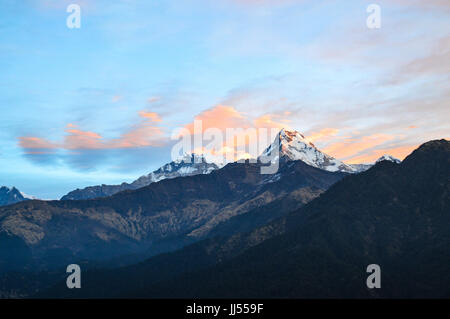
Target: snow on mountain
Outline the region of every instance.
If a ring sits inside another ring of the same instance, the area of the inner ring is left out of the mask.
[[[383,156],[379,158],[372,164],[349,164],[349,166],[353,168],[356,173],[359,173],[367,170],[377,163],[385,160],[393,162],[398,164],[402,161],[390,155],[383,155]]]
[[[30,200],[34,200],[39,199],[35,196],[26,194],[26,193],[20,191],[20,194],[26,199]]]
[[[311,166],[333,172],[338,171],[353,173],[356,172],[355,169],[339,160],[332,157],[318,150],[315,145],[306,139],[304,135],[296,131],[289,131],[282,129],[278,134],[273,143],[263,152],[259,158],[261,161],[263,157],[269,158],[273,161],[279,160],[286,160],[291,161],[300,160]],[[279,155],[275,154],[278,149]]]
[[[125,190],[132,190],[147,186],[154,182],[158,182],[165,179],[169,179],[178,177],[195,175],[200,174],[208,174],[214,170],[219,168],[219,166],[213,163],[207,161],[203,155],[191,154],[185,154],[185,155],[176,160],[166,164],[147,175],[142,176],[131,183],[123,183],[119,185],[103,185],[91,186],[81,189],[77,189],[70,192],[61,198],[63,200],[75,200],[90,199],[110,196]]]
[[[390,155],[386,154],[384,155],[378,159],[377,159],[375,163],[376,163],[387,160],[388,161],[390,161],[398,164],[402,161]]]
[[[158,169],[147,175],[141,177],[135,181],[130,184],[133,186],[142,187],[150,184],[151,183],[160,181],[164,179],[201,174],[208,174],[214,170],[220,168],[214,163],[207,162],[203,155],[193,154],[186,154],[183,156],[176,160],[164,165]]]
[[[348,164],[354,171],[355,173],[359,173],[367,170],[373,166],[373,164]]]

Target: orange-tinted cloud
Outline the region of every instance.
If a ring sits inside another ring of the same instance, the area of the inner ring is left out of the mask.
[[[65,131],[69,133],[65,138],[64,144],[64,148],[69,149],[97,149],[104,148],[104,144],[102,141],[102,136],[94,132],[84,131],[78,129],[70,128]]]
[[[290,113],[291,112],[285,112],[281,115],[275,114],[266,114],[259,117],[254,120],[254,126],[257,128],[276,128],[280,130],[284,128],[289,130],[291,128],[289,124],[290,121],[285,118],[289,117]]]
[[[330,140],[338,134],[339,130],[335,128],[324,128],[317,132],[313,132],[307,136],[308,140],[313,143],[320,141],[318,142],[328,141]]]
[[[161,146],[163,143],[162,136],[163,138],[163,131],[158,127],[148,124],[143,124],[145,125],[140,125],[126,133],[121,136],[121,138],[111,141],[108,146],[110,148],[131,148],[151,146]]]
[[[194,119],[196,121],[201,121],[202,125],[202,133],[207,129],[212,128],[216,128],[224,131],[228,128],[247,128],[252,126],[251,122],[240,112],[234,108],[230,106],[218,105],[214,107],[204,111],[197,115]],[[194,122],[193,122],[186,125],[185,128],[192,134],[194,134]]]
[[[19,137],[19,144],[22,148],[31,149],[54,149],[59,147],[55,144],[45,139],[37,137]]]
[[[37,149],[41,150],[60,149],[72,150],[89,149],[103,149],[130,148],[150,146],[158,146],[162,144],[163,130],[154,124],[161,121],[160,117],[157,113],[151,112],[139,112],[142,120],[127,132],[123,134],[118,138],[108,139],[103,138],[100,134],[90,131],[86,131],[79,129],[77,125],[70,123],[66,126],[66,134],[62,142],[55,142],[39,137],[19,137],[19,145],[26,150],[28,154],[35,154]]]
[[[152,112],[140,111],[139,114],[141,117],[150,119],[151,120],[155,122],[161,122],[162,120],[159,115],[158,113]]]
[[[202,134],[206,129],[213,128],[223,131],[230,128],[240,128],[244,129],[251,128],[276,128],[281,130],[283,128],[289,129],[289,122],[288,118],[290,114],[289,112],[284,112],[281,114],[265,114],[255,118],[245,113],[239,111],[235,108],[231,106],[219,105],[204,111],[197,115],[194,119],[196,121],[201,121],[202,125]],[[194,122],[193,122],[186,125],[184,128],[192,134],[194,131]]]
[[[222,132],[222,140],[220,145],[215,145],[214,149],[195,148],[190,151],[197,153],[210,154],[217,157],[226,156],[228,160],[232,159],[237,160],[245,158],[254,158],[258,156],[268,144],[270,144],[275,136],[270,136],[274,130],[277,132],[283,128],[289,128],[289,120],[285,119],[291,114],[287,111],[280,114],[266,114],[256,117],[241,112],[231,106],[219,105],[199,113],[194,119],[194,122],[185,125],[184,129],[180,136],[190,135],[195,137],[194,133],[197,134],[203,134],[206,130],[211,129]],[[267,139],[267,144],[259,134],[264,134]],[[267,129],[261,131],[258,129]],[[185,150],[187,153],[191,150]],[[203,144],[210,144],[206,142]]]
[[[352,158],[356,156],[362,152],[369,150],[374,147],[382,144],[386,142],[394,139],[394,136],[385,134],[375,134],[371,135],[365,136],[358,138],[346,138],[342,141],[335,142],[325,147],[323,151],[332,156],[341,159]]]
[[[364,154],[357,156],[351,158],[346,162],[351,164],[362,163],[371,163],[375,161],[383,155],[388,154],[393,156],[401,160],[402,160],[420,145],[408,145],[404,146],[388,148],[379,149],[370,151]]]

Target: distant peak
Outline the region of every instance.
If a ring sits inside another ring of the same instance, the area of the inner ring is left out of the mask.
[[[13,186],[11,187],[5,186],[1,186],[0,189],[1,189],[8,192],[18,192],[17,188]]]
[[[286,140],[289,143],[293,141],[299,141],[312,147],[316,148],[316,146],[311,142],[301,133],[295,130],[286,130],[284,127],[279,133],[280,141]]]
[[[206,163],[206,159],[204,155],[203,154],[191,153],[185,153],[185,154],[181,156],[173,162],[179,163],[184,161],[185,162],[193,162],[191,163],[198,161],[202,162],[205,161]]]
[[[290,161],[300,160],[311,166],[330,171],[356,172],[355,170],[341,161],[334,158],[322,152],[301,133],[295,130],[288,130],[284,129],[281,129],[273,143],[267,147],[261,155],[260,158],[271,158],[271,161],[283,159]]]
[[[376,163],[383,161],[388,161],[396,163],[400,163],[402,161],[388,154],[386,154],[382,156],[378,159],[377,159]]]

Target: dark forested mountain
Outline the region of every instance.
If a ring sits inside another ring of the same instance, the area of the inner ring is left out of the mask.
[[[84,259],[98,261],[102,261],[128,254],[137,253],[148,256],[181,247],[187,244],[222,233],[219,227],[223,227],[223,233],[231,234],[241,229],[250,230],[299,207],[317,196],[346,174],[338,172],[334,173],[321,170],[307,165],[299,160],[284,164],[275,175],[260,175],[261,164],[233,163],[206,175],[198,175],[164,180],[136,190],[121,192],[110,197],[91,200],[69,201],[29,201],[6,207],[0,209],[0,247],[5,242],[15,243],[5,247],[0,253],[6,256],[13,254],[10,249],[20,248],[23,254],[17,255],[15,263],[10,262],[7,256],[0,260],[7,260],[9,268],[30,265],[31,260],[37,261],[35,267],[44,269],[75,262]],[[274,211],[268,211],[256,217],[254,222],[250,219],[233,225],[232,217],[250,214],[255,217],[254,209],[277,201],[285,209]]]
[[[14,187],[10,188],[5,186],[1,186],[3,187],[0,187],[0,206],[3,206],[17,203],[25,200],[29,199],[23,195],[19,190]]]
[[[400,164],[388,161],[381,161],[367,171],[360,174],[347,176],[335,184],[320,196],[301,208],[266,225],[245,234],[234,234],[225,238],[212,238],[175,252],[157,256],[135,266],[87,274],[86,287],[75,292],[64,289],[61,284],[45,292],[41,296],[165,297],[300,297],[304,298],[327,297],[395,297],[399,298],[422,297],[450,297],[450,156],[450,142],[442,139],[423,144]],[[381,289],[368,289],[366,285],[366,269],[369,264],[378,264],[381,268]],[[109,290],[102,285],[108,281],[112,283]]]
[[[359,173],[367,170],[375,164],[382,161],[390,161],[398,164],[399,163],[402,161],[390,155],[386,154],[376,160],[375,163],[371,164],[349,164],[349,166],[353,168],[354,172]]]
[[[106,185],[90,186],[85,188],[72,191],[62,197],[61,200],[78,200],[91,199],[110,196],[125,190],[132,190],[140,188],[165,179],[169,179],[184,176],[190,176],[200,174],[208,174],[214,170],[220,168],[214,163],[209,163],[202,155],[191,154],[183,157],[178,160],[168,163],[147,175],[142,176],[133,182],[131,183],[123,183],[119,185]]]

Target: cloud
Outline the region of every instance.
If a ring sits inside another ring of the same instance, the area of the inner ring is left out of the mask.
[[[184,137],[188,136],[193,140],[199,137],[202,141],[202,147],[197,147],[194,142],[192,149],[183,151],[186,152],[203,153],[206,157],[211,156],[211,160],[220,161],[226,156],[226,161],[233,161],[245,158],[256,158],[273,140],[275,134],[279,132],[282,128],[290,128],[288,119],[290,112],[286,111],[279,114],[273,114],[269,113],[260,115],[242,112],[231,106],[221,105],[217,105],[200,113],[194,117],[194,121],[185,125],[178,137]],[[204,133],[212,130],[221,135],[221,140],[214,144],[214,147],[208,148],[205,146],[211,143],[205,140]]]
[[[254,120],[254,126],[257,128],[275,128],[280,130],[283,128],[290,130],[291,129],[290,122],[291,122],[288,118],[291,114],[291,112],[287,111],[284,112],[280,114],[265,114],[259,117]]]
[[[140,111],[139,114],[141,117],[150,119],[151,121],[156,122],[161,122],[162,120],[157,112],[152,112]]]
[[[408,62],[404,63],[383,78],[382,84],[398,84],[422,78],[428,79],[428,81],[440,81],[440,76],[444,76],[447,80],[449,74],[448,70],[450,69],[450,34],[448,35],[436,40],[430,48],[427,53],[422,56],[413,59]]]
[[[356,137],[351,137],[345,138],[341,141],[336,142],[332,143],[326,147],[323,151],[337,158],[350,160],[360,154],[366,152],[372,148],[394,139],[394,136],[386,134],[373,134],[368,136]]]
[[[66,131],[69,134],[65,138],[64,142],[61,146],[66,149],[98,149],[103,148],[107,145],[102,142],[102,136],[94,132],[84,131],[78,129],[72,128],[67,128]]]
[[[27,136],[19,137],[19,144],[29,155],[38,152],[35,150],[54,150],[58,149],[71,150],[89,150],[110,149],[131,148],[153,146],[159,146],[165,141],[163,131],[154,123],[161,122],[161,118],[157,113],[141,111],[139,114],[141,118],[140,122],[124,133],[118,138],[105,139],[98,133],[79,129],[77,125],[72,123],[67,124],[63,141],[57,142],[38,137],[31,137]]]
[[[260,115],[256,114],[251,115],[246,112],[242,112],[231,106],[217,105],[200,113],[194,117],[194,121],[188,124],[183,127],[193,135],[194,129],[194,122],[199,120],[202,124],[202,133],[209,128],[218,129],[225,132],[229,128],[241,128],[245,129],[250,128],[276,128],[280,130],[283,128],[290,129],[290,122],[289,117],[292,113],[289,111],[284,111],[279,113],[268,113]]]
[[[308,140],[313,143],[319,141],[323,142],[324,141],[328,141],[334,137],[338,134],[339,130],[335,128],[324,128],[317,132],[313,132],[307,136]]]
[[[160,97],[153,96],[153,97],[148,98],[147,101],[149,103],[154,103],[160,100]]]
[[[194,121],[201,121],[202,125],[202,129],[201,133],[210,128],[216,128],[224,131],[228,128],[247,128],[252,126],[251,121],[242,113],[236,110],[233,106],[218,105],[213,107],[202,112],[194,117]],[[194,135],[194,122],[185,125],[185,129]]]
[[[35,149],[49,150],[58,148],[58,145],[39,137],[19,137],[19,145],[23,148],[28,150],[32,149],[37,150]]]
[[[364,154],[352,157],[346,162],[355,164],[356,163],[372,163],[382,156],[388,154],[393,156],[401,160],[402,160],[414,150],[419,146],[417,145],[404,145],[406,146],[401,146],[384,148],[376,149],[368,151]]]

